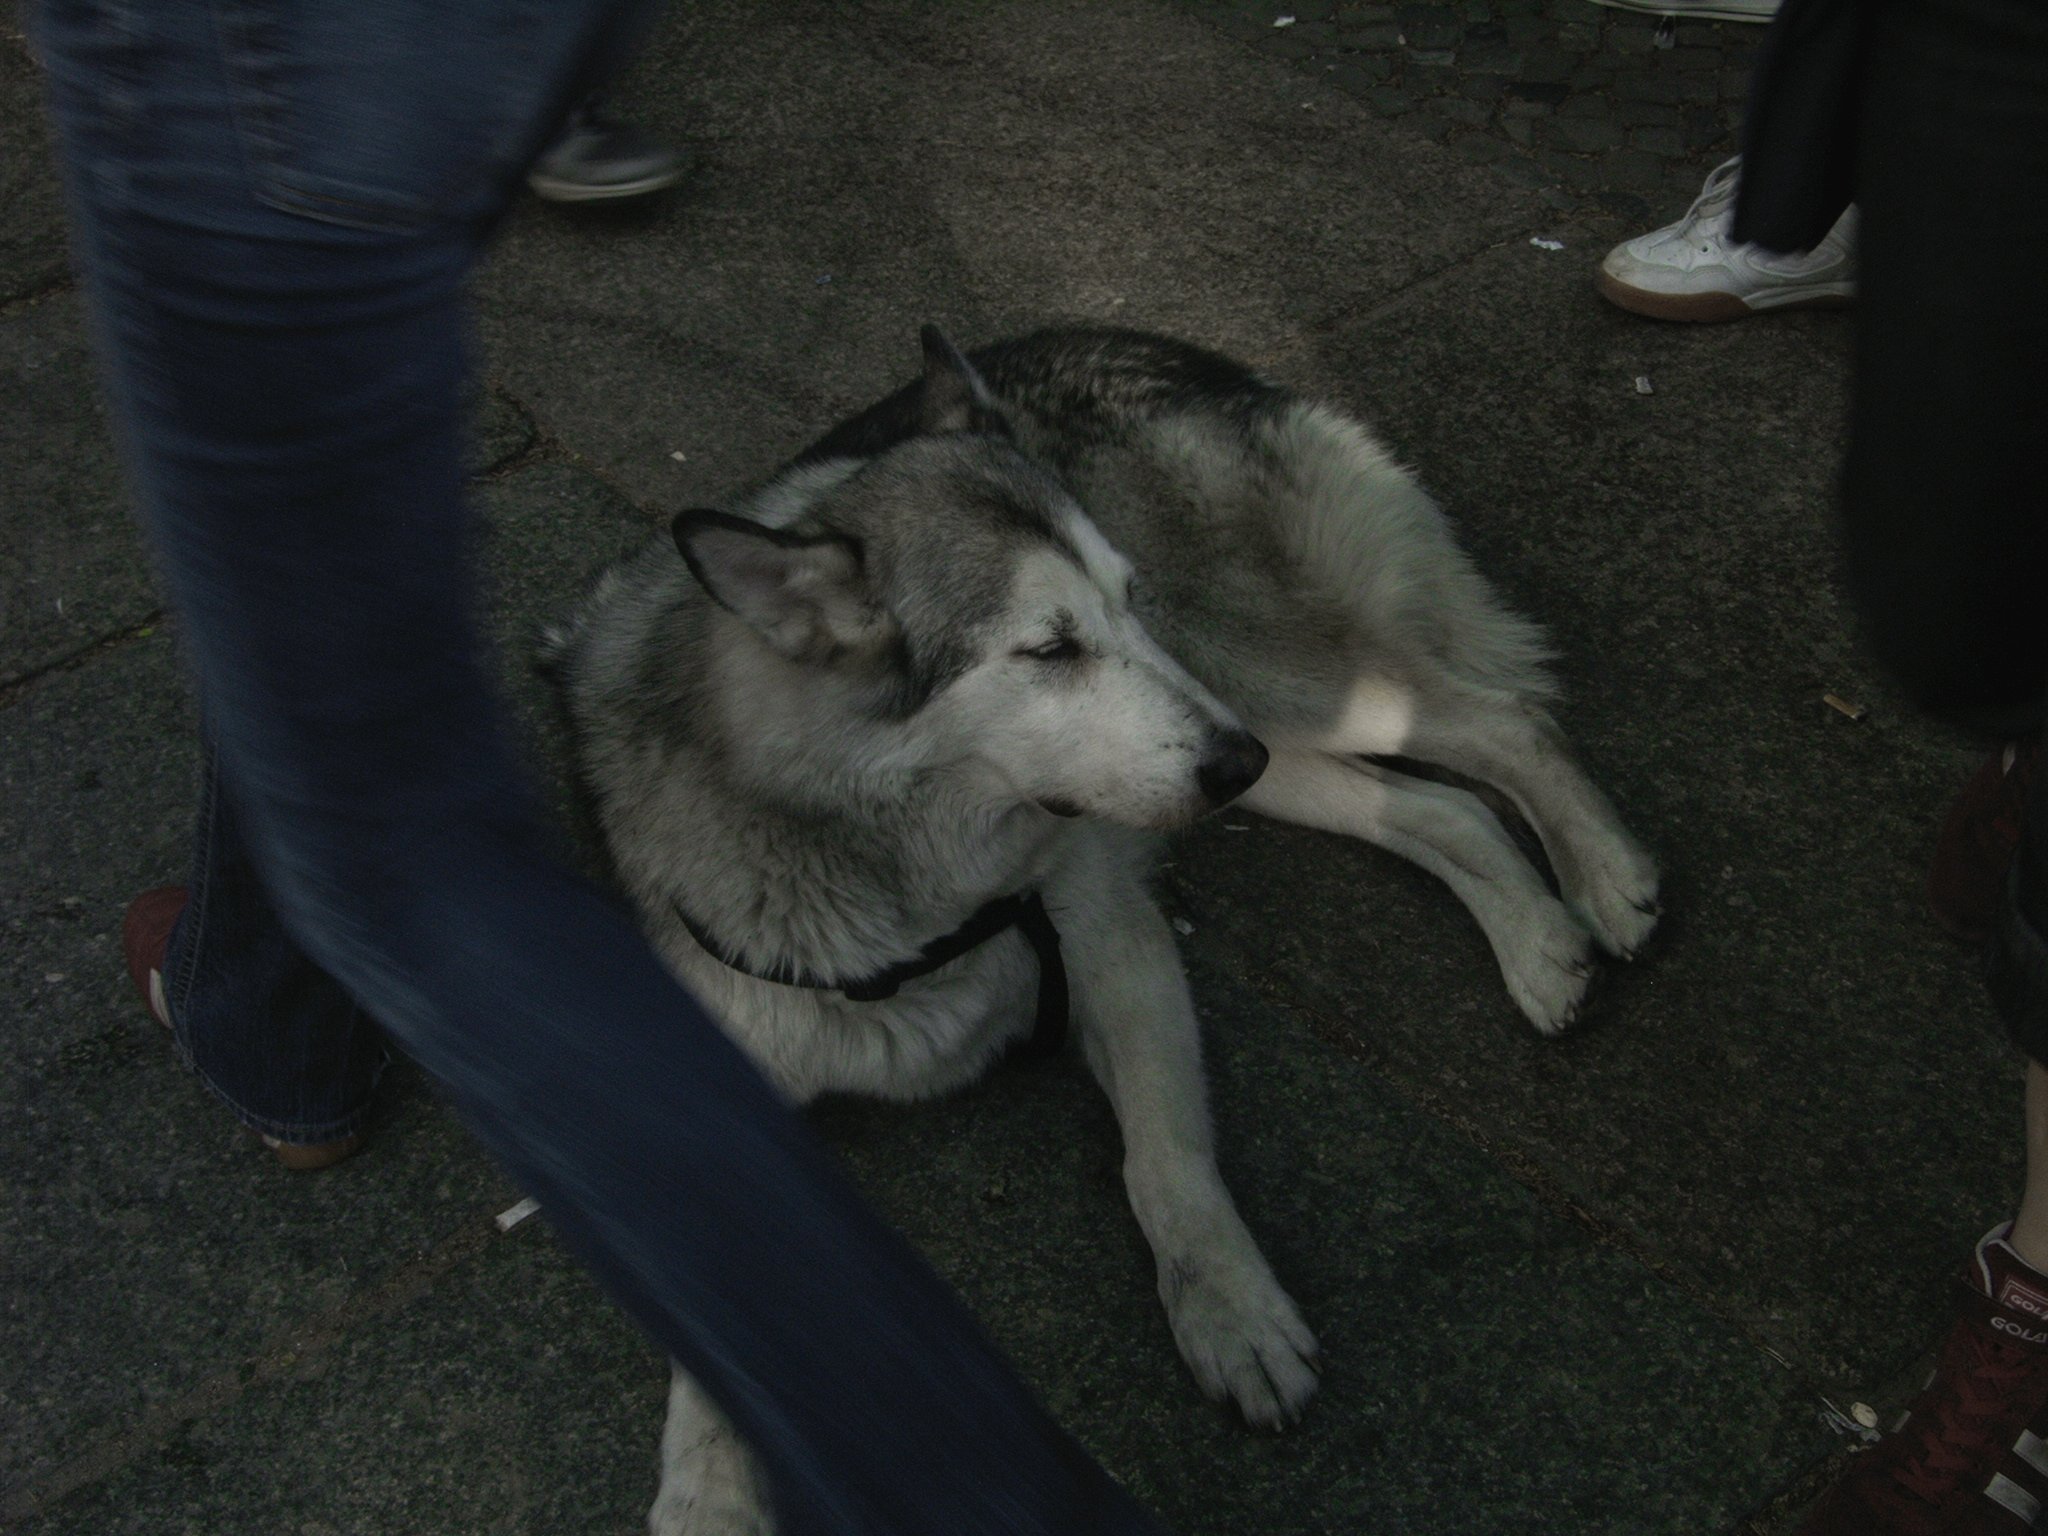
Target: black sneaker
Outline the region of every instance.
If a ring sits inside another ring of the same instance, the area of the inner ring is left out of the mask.
[[[578,106],[528,172],[527,181],[533,193],[546,200],[565,204],[637,198],[663,190],[679,182],[690,169],[690,158],[633,124],[614,121],[604,114],[599,97],[592,96]]]

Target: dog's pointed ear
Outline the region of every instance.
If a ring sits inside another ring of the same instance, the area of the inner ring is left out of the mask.
[[[837,534],[798,536],[714,510],[698,509],[680,513],[670,526],[676,547],[700,584],[717,602],[740,618],[777,652],[800,663],[827,664],[853,653],[869,653],[893,634],[893,622],[869,592],[860,545]]]
[[[924,434],[969,432],[1005,436],[1011,435],[1008,421],[978,371],[936,325],[926,323],[920,334],[925,368],[921,398],[920,427]]]

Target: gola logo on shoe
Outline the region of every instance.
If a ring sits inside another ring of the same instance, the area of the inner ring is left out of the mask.
[[[2022,1342],[2034,1345],[2048,1344],[2048,1330],[2031,1330],[2010,1319],[2002,1317],[1993,1317],[1990,1321],[1991,1327],[2008,1334]]]
[[[1999,1291],[1996,1303],[2002,1308],[2020,1312],[2042,1320],[2048,1320],[2048,1294],[2027,1285],[2016,1278],[2006,1278]]]

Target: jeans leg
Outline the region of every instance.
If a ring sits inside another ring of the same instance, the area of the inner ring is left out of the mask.
[[[371,205],[399,223],[320,224],[248,194],[246,130],[204,7],[156,6],[114,17],[154,31],[100,70],[107,12],[64,0],[43,38],[79,225],[79,246],[145,514],[217,732],[219,764],[257,872],[293,937],[421,1063],[610,1293],[711,1392],[765,1461],[788,1536],[1078,1536],[1157,1529],[1030,1401],[944,1286],[862,1204],[798,1119],[666,971],[617,907],[550,857],[486,679],[472,618],[459,452],[463,287],[487,208],[459,219],[417,215],[419,193],[442,183],[401,152],[399,198],[371,186]],[[474,93],[448,6],[363,0],[344,10],[256,7],[277,18],[345,16],[347,37],[385,41],[392,68],[428,70],[431,82],[383,80],[377,96],[441,112],[436,145],[469,141],[447,108]],[[347,154],[347,128],[367,99],[350,89],[329,100],[316,178],[282,183],[298,203],[343,188],[353,216],[382,162]],[[142,107],[134,134],[100,133],[101,81]],[[329,82],[318,53],[297,56],[283,83],[316,92]],[[389,146],[382,118],[363,142]],[[543,54],[525,33],[518,59]]]
[[[1991,993],[2016,1044],[2034,1061],[2048,1063],[2048,772],[2037,768],[2024,818],[2021,841],[2008,876],[2007,899],[1993,943],[1990,960]],[[2048,753],[2048,727],[2043,730],[2042,750]]]
[[[298,948],[275,912],[244,839],[214,750],[205,751],[189,900],[171,937],[164,973],[166,1000],[182,1058],[247,1126],[285,1141],[308,1144],[338,1140],[361,1130],[387,1056],[380,1031],[348,994]]]

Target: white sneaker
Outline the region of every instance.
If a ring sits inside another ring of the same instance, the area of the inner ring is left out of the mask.
[[[1594,0],[1594,2],[1614,8],[1660,15],[1715,20],[1768,23],[1779,10],[1780,0]]]
[[[1848,208],[1814,250],[1784,255],[1728,238],[1740,165],[1739,155],[1716,167],[1684,217],[1674,223],[1616,246],[1603,260],[1595,282],[1602,296],[1626,310],[1660,319],[1705,322],[1739,319],[1766,310],[1806,307],[1842,307],[1854,302],[1856,207]]]

